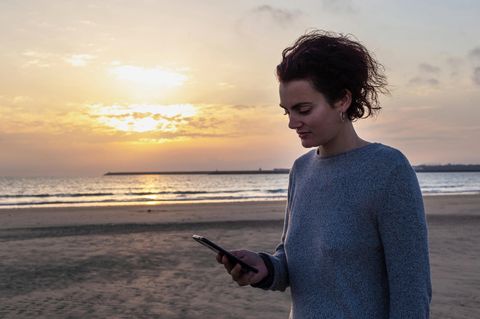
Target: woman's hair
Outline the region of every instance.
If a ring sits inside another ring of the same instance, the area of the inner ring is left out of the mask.
[[[277,75],[280,82],[286,82],[303,79],[311,81],[316,90],[324,94],[328,102],[332,104],[346,95],[346,90],[350,91],[352,96],[352,102],[346,113],[349,120],[354,120],[372,115],[381,109],[378,100],[379,93],[388,93],[386,77],[383,73],[384,67],[377,62],[363,45],[350,39],[348,35],[338,34],[318,30],[314,30],[300,37],[293,46],[286,48],[282,53],[282,61],[276,68]]]

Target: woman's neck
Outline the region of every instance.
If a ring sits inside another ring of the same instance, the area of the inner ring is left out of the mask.
[[[316,153],[322,157],[328,157],[343,153],[366,145],[371,143],[360,138],[357,134],[352,124],[349,120],[334,138],[327,143],[319,146]]]

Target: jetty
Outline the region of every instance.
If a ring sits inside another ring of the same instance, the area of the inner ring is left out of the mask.
[[[107,176],[128,175],[237,175],[260,174],[288,174],[290,169],[286,169],[278,168],[280,169],[266,170],[261,169],[255,170],[226,170],[204,171],[163,171],[141,172],[108,172],[103,175]]]
[[[144,172],[140,171],[128,172],[108,172],[103,175],[106,176],[133,175],[237,175],[260,174],[288,174],[290,170],[286,168],[276,168],[271,170],[265,170],[261,169],[255,170],[225,170],[203,171],[148,171]],[[480,172],[480,165],[472,164],[447,164],[445,165],[420,165],[412,166],[417,173],[428,172]]]

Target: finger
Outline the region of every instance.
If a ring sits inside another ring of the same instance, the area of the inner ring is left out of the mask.
[[[231,264],[229,260],[226,256],[223,256],[222,259],[222,263],[223,263],[225,268],[230,275],[232,268],[235,266]]]
[[[245,256],[245,252],[242,250],[232,250],[234,251],[230,251],[230,253],[238,258],[243,258]]]
[[[243,260],[244,259],[248,257],[247,251],[243,250],[239,250],[237,251],[232,251],[232,254],[239,259]]]
[[[230,273],[234,281],[239,281],[244,274],[242,271],[241,265],[240,264],[236,264],[232,269]]]
[[[238,282],[237,280],[237,284],[240,286],[244,286],[248,285],[253,282],[252,279],[253,276],[251,272],[246,272],[248,273],[243,273],[243,274],[241,278],[239,278]],[[241,271],[243,272],[243,270]]]
[[[231,274],[232,268],[234,267],[229,266],[231,265],[225,264],[224,263],[224,267],[229,274]]]
[[[219,253],[218,253],[216,257],[216,259],[218,263],[222,263],[223,254]]]

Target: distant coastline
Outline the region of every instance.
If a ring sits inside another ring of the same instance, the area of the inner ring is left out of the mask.
[[[447,164],[445,165],[421,165],[413,166],[416,172],[480,172],[480,165],[472,164]]]
[[[256,174],[288,174],[290,169],[284,168],[277,168],[272,170],[265,170],[261,169],[255,170],[226,170],[204,171],[156,171],[142,172],[138,171],[134,172],[108,172],[103,175],[106,176],[131,175],[233,175]],[[480,172],[480,165],[462,164],[448,164],[446,165],[417,165],[413,167],[416,172]]]
[[[167,171],[145,172],[108,172],[104,174],[105,176],[126,175],[231,175],[254,174],[288,174],[290,169],[277,168],[279,169],[267,170],[260,169],[256,170],[226,170],[204,171]]]

